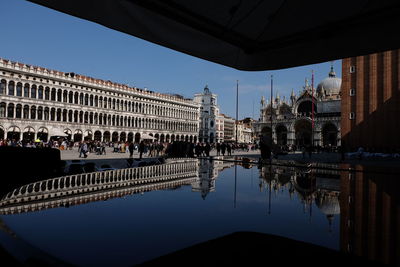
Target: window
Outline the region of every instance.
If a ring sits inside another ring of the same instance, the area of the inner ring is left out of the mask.
[[[12,96],[14,95],[14,91],[15,85],[13,81],[10,81],[8,87],[8,95],[12,95]]]
[[[353,88],[351,88],[349,94],[351,96],[355,96],[355,89]]]
[[[353,65],[351,66],[350,67],[349,73],[350,71],[350,73],[354,73],[356,69],[357,68]]]
[[[355,113],[354,112],[350,112],[349,115],[349,119],[352,120],[355,118]]]

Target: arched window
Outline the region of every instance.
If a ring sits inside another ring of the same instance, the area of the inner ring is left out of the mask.
[[[58,89],[57,94],[57,100],[58,102],[62,102],[62,90],[60,89]]]
[[[68,92],[69,91],[65,90],[63,92],[63,102],[67,103],[68,101]]]
[[[49,109],[47,106],[44,110],[44,120],[48,121],[50,117],[50,114]]]
[[[8,95],[12,95],[13,97],[15,89],[15,85],[14,81],[10,81],[8,85]]]
[[[22,96],[22,83],[18,82],[20,83],[17,83],[16,91],[16,95],[18,96]]]
[[[84,105],[89,105],[89,98],[88,94],[85,94]]]
[[[34,119],[32,120],[36,119],[36,106],[32,106],[31,109],[31,119]]]
[[[23,114],[23,118],[25,119],[29,119],[29,106],[27,105],[24,106]]]
[[[98,107],[98,96],[96,95],[94,99],[94,106],[97,107]]]
[[[45,89],[45,100],[50,100],[50,89],[51,88],[47,87]]]
[[[73,103],[74,97],[73,93],[71,90],[69,93],[69,101],[67,102],[72,103]]]
[[[4,103],[0,103],[0,117],[5,117],[6,115],[6,103],[2,102]]]
[[[2,79],[4,80],[1,80],[0,85],[0,94],[5,94],[6,86],[6,80]]]
[[[56,101],[56,96],[57,92],[55,88],[52,88],[51,91],[51,99],[52,101]]]
[[[74,97],[74,104],[78,104],[79,102],[79,93],[77,92],[75,92]]]
[[[29,97],[33,98],[37,98],[36,97],[37,86],[36,85],[32,85],[31,88],[31,96]]]
[[[43,90],[44,92],[43,86],[39,86],[38,91],[38,99],[43,99]]]
[[[83,123],[83,111],[80,111],[79,114],[79,123]]]
[[[79,99],[79,104],[82,105],[84,104],[84,97],[83,93],[81,93]]]
[[[7,117],[9,118],[13,118],[14,116],[14,103],[13,105],[12,103],[8,105],[7,112]]]
[[[56,113],[55,108],[52,108],[50,112],[50,119],[51,121],[55,121],[55,119]]]
[[[89,104],[90,106],[94,106],[94,102],[93,95],[90,95],[89,100]]]
[[[57,109],[57,115],[56,113],[57,119],[57,121],[61,121],[62,113],[61,109]]]
[[[24,86],[24,92],[23,96],[25,97],[29,97],[29,90],[30,86],[27,82]]]
[[[74,111],[70,110],[68,112],[68,122],[73,122],[73,112]]]
[[[67,121],[68,116],[68,112],[65,108],[63,111],[62,121],[65,122]]]
[[[77,123],[78,121],[79,115],[77,114],[79,114],[77,110],[75,110],[74,113],[74,122]]]
[[[21,104],[17,104],[16,109],[16,118],[21,118],[22,116],[22,106]],[[22,89],[22,86],[21,87]]]
[[[41,107],[38,107],[37,114],[37,118],[38,120],[42,120],[43,118],[43,107],[39,106]]]

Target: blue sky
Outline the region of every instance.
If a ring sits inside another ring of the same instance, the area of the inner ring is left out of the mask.
[[[278,91],[281,97],[288,97],[292,89],[298,94],[304,84],[305,78],[311,79],[311,70],[315,72],[315,86],[328,75],[331,62],[281,70],[249,72],[237,70],[190,56],[107,28],[103,26],[67,15],[26,1],[18,0],[0,0],[0,7],[2,20],[0,48],[0,57],[11,60],[66,72],[72,72],[97,78],[112,81],[164,93],[176,93],[192,99],[194,94],[202,91],[206,84],[212,92],[218,94],[218,102],[221,112],[235,118],[236,92],[236,80],[239,80],[239,119],[253,116],[257,119],[259,115],[260,100],[262,95],[269,97],[270,87],[270,76],[274,75],[274,93]],[[334,67],[337,75],[341,78],[341,61],[334,61]]]

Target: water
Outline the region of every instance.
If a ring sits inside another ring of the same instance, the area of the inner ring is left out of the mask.
[[[27,200],[23,203],[9,203],[0,209],[3,226],[0,232],[0,241],[2,246],[21,259],[24,253],[35,253],[55,258],[63,262],[80,265],[103,265],[124,266],[140,263],[183,248],[237,231],[252,231],[282,236],[315,244],[329,248],[363,255],[357,249],[357,216],[358,209],[354,205],[360,200],[350,200],[352,192],[359,193],[360,189],[353,188],[359,176],[349,177],[349,172],[277,166],[259,168],[255,165],[236,165],[232,162],[212,161],[193,161],[182,162],[170,169],[168,176],[171,180],[159,181],[148,180],[146,184],[127,184],[121,185],[123,181],[104,182],[104,186],[88,191],[77,191],[90,185],[80,185],[75,191],[70,189],[68,194]],[[384,204],[391,203],[390,210],[397,212],[399,207],[397,194],[391,195],[377,185],[379,198],[385,193]],[[17,239],[9,236],[17,237],[20,243],[28,244],[29,248],[18,251],[19,246],[10,244]],[[393,216],[391,227],[398,229],[398,216]],[[369,177],[362,176],[360,179],[370,185]],[[341,217],[340,210],[344,208],[345,218]],[[383,209],[379,209],[380,213],[373,215],[380,218]],[[367,196],[372,196],[373,192],[369,188]],[[398,256],[389,254],[391,261]],[[152,173],[148,172],[147,176],[151,179]],[[178,168],[186,167],[183,171]]]

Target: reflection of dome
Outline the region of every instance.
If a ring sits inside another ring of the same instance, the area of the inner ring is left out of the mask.
[[[320,211],[326,215],[331,215],[340,214],[340,207],[339,200],[337,196],[330,196],[318,195],[318,196],[315,201],[317,206],[320,210]]]
[[[337,78],[332,65],[330,73],[329,71],[329,76],[320,82],[317,87],[317,94],[320,96],[335,96],[339,95],[341,86],[342,80],[341,78]]]

